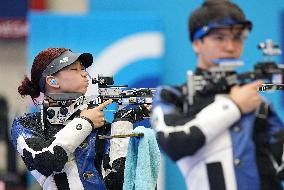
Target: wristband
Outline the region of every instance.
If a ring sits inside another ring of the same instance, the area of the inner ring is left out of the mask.
[[[88,118],[84,116],[80,116],[80,118],[85,120],[89,122],[93,128],[94,130],[95,127],[92,121]]]

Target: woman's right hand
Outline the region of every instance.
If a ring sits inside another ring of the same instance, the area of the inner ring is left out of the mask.
[[[95,128],[98,128],[104,125],[105,124],[105,120],[103,111],[102,110],[107,106],[112,103],[112,101],[111,99],[106,101],[94,108],[90,109],[85,109],[81,111],[80,116],[83,116],[91,120],[92,121]]]

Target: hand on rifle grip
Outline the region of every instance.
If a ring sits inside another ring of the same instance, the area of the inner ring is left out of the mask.
[[[245,114],[254,111],[258,107],[261,102],[261,97],[258,93],[258,87],[264,82],[260,81],[256,81],[242,86],[237,86],[237,85],[231,88],[231,90],[229,96],[239,108],[242,114]]]
[[[90,109],[85,109],[81,112],[80,116],[83,116],[87,118],[92,121],[93,124],[95,128],[98,128],[104,125],[105,123],[105,121],[104,114],[102,110],[107,106],[112,103],[112,101],[111,99],[106,101],[94,108]]]

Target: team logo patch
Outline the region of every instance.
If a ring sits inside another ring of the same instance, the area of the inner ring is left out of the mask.
[[[82,129],[82,125],[80,124],[79,123],[76,127],[77,130],[81,130]]]
[[[65,57],[58,62],[63,63],[69,62],[68,61],[68,57]]]

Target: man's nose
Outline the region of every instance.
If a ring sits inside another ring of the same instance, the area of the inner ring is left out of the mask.
[[[236,47],[235,41],[234,40],[230,38],[226,38],[225,43],[225,49],[228,51],[234,51]]]

